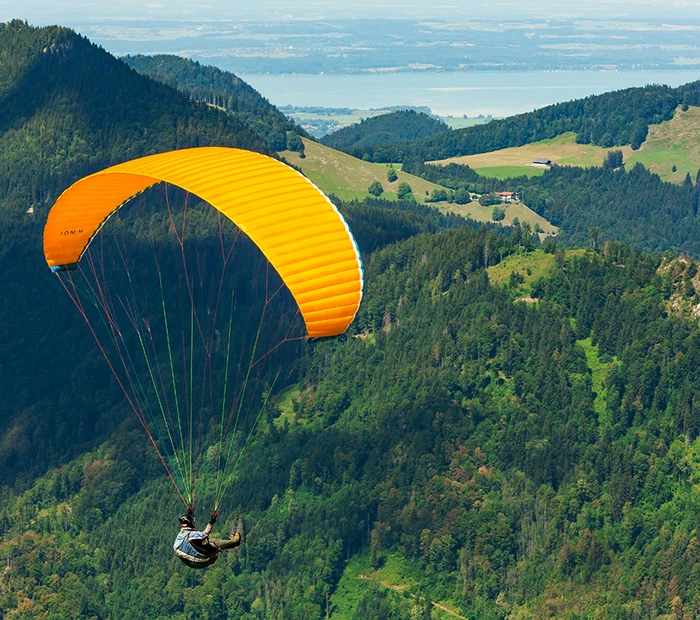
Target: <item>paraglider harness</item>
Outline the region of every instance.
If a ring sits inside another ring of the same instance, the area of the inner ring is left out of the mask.
[[[194,530],[194,519],[191,513],[189,512],[179,518],[182,528],[175,540],[173,547],[175,553],[183,563],[192,568],[204,568],[214,563],[217,559],[219,554],[219,550],[204,551],[203,549],[196,547],[202,547],[207,545],[207,539],[213,525],[211,520],[203,532]]]

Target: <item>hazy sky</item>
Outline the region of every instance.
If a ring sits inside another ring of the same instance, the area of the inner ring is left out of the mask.
[[[469,18],[490,18],[515,19],[553,17],[583,17],[601,19],[609,17],[620,19],[652,19],[676,22],[686,19],[700,20],[700,0],[538,0],[531,2],[520,0],[439,0],[435,3],[417,0],[285,0],[228,1],[224,0],[113,0],[103,1],[85,0],[0,0],[0,22],[16,17],[24,19],[35,25],[54,23],[70,25],[92,20],[151,19],[220,19],[235,20],[369,17],[464,19]]]

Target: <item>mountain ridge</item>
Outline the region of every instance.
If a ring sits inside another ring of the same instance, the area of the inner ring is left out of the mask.
[[[142,76],[70,29],[57,27],[35,28],[16,20],[0,26],[0,104],[0,213],[17,217],[33,205],[44,208],[54,201],[60,192],[81,176],[128,159],[176,148],[210,145],[234,146],[271,154],[269,148],[249,129],[226,113],[195,102],[176,90]]]
[[[280,151],[292,146],[298,146],[298,140],[292,137],[309,137],[307,133],[289,119],[251,86],[232,73],[177,56],[162,54],[150,56],[124,56],[121,60],[140,73],[176,88],[196,100],[224,109],[242,121],[265,141],[271,150]]]

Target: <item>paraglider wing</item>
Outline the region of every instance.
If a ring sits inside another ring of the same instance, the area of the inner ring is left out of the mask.
[[[355,316],[361,300],[363,287],[362,266],[357,246],[342,216],[324,194],[300,173],[278,161],[263,155],[238,149],[219,147],[201,147],[168,152],[136,159],[108,168],[79,180],[63,193],[50,211],[44,233],[44,250],[48,265],[55,271],[74,268],[96,234],[111,215],[131,198],[153,185],[163,182],[178,186],[206,201],[234,222],[259,248],[277,272],[294,297],[310,338],[335,336],[344,332]]]

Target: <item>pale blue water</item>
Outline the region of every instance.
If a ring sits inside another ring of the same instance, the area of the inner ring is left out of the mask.
[[[344,75],[241,75],[241,77],[275,105],[319,106],[326,107],[377,108],[395,105],[417,105],[430,107],[435,114],[454,116],[488,114],[501,117],[528,111],[551,104],[630,87],[651,84],[664,84],[675,86],[700,79],[700,67],[696,70],[658,71],[589,71],[527,72],[403,73]]]

